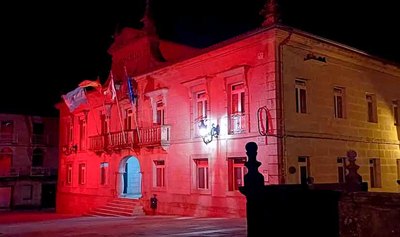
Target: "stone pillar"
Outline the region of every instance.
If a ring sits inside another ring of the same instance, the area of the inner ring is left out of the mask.
[[[348,173],[345,178],[345,190],[349,192],[362,191],[362,177],[358,173],[359,166],[355,163],[357,155],[356,151],[352,150],[347,151],[347,156],[349,163],[346,167],[348,171]]]
[[[264,207],[259,205],[263,203],[262,201],[264,189],[264,178],[262,174],[257,170],[262,163],[256,160],[258,147],[256,143],[252,142],[248,142],[245,147],[248,160],[245,164],[248,170],[247,174],[244,177],[244,186],[240,188],[240,192],[246,196],[247,201],[246,205],[247,221],[247,231],[248,237],[257,236],[257,227],[262,226],[263,216]]]
[[[124,176],[125,172],[117,172],[117,185],[116,189],[117,191],[118,197],[122,197],[123,196],[124,186]]]

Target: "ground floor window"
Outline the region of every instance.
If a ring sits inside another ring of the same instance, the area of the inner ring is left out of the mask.
[[[163,160],[154,160],[154,174],[153,178],[154,182],[153,181],[154,187],[165,187],[165,161]]]
[[[246,157],[241,157],[239,158],[228,158],[228,190],[231,191],[238,190],[240,186],[244,186],[244,176],[247,172],[247,168],[244,165],[246,161]]]
[[[196,188],[201,190],[205,190],[209,189],[209,174],[208,159],[196,159],[195,161],[194,159],[196,166]]]
[[[100,183],[101,185],[105,185],[108,184],[108,166],[109,166],[108,162],[103,162],[101,163],[100,164]]]
[[[85,184],[86,182],[86,165],[85,163],[81,163],[80,165],[79,163],[79,169],[78,178],[79,184]]]
[[[67,185],[71,185],[72,183],[72,164],[67,164],[66,173],[66,183]]]

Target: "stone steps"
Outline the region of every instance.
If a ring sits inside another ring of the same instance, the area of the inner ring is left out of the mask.
[[[115,198],[110,202],[103,206],[95,208],[86,213],[85,216],[116,216],[114,217],[123,216],[134,216],[145,215],[142,205],[138,199],[131,199]]]

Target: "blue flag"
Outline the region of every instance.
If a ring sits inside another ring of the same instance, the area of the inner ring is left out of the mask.
[[[130,77],[127,78],[128,87],[129,97],[131,102],[134,103],[135,103],[135,98],[136,96],[134,92],[132,82]]]
[[[87,99],[83,88],[79,87],[68,93],[66,95],[62,95],[62,97],[64,100],[70,111],[71,112],[72,112],[80,105],[87,102]]]

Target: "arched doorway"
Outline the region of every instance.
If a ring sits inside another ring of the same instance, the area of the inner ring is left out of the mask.
[[[140,168],[140,164],[137,158],[133,156],[129,156],[122,159],[119,168],[118,178],[119,182],[118,187],[119,185],[119,197],[126,198],[133,198],[131,199],[140,198],[142,195],[141,184],[142,180],[142,176]]]

